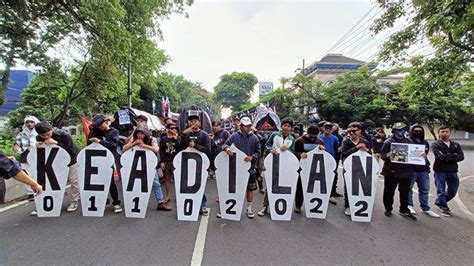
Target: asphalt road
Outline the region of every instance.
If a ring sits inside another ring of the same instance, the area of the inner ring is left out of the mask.
[[[436,219],[418,213],[418,221],[412,221],[397,215],[389,218],[383,215],[382,194],[383,182],[378,183],[372,223],[355,223],[343,214],[343,199],[339,197],[337,206],[330,205],[327,220],[306,219],[303,214],[294,214],[291,222],[272,222],[269,217],[250,219],[244,216],[241,222],[236,222],[218,219],[215,215],[218,208],[216,184],[212,179],[206,187],[211,209],[201,264],[210,265],[274,264],[278,265],[299,264],[352,264],[356,265],[379,264],[398,265],[411,264],[472,265],[474,260],[474,229],[472,217],[465,213],[455,202],[450,203],[454,217]],[[156,202],[152,196],[146,219],[130,219],[121,214],[113,214],[110,207],[103,218],[82,217],[80,210],[71,214],[64,212],[68,201],[65,201],[61,218],[39,218],[30,216],[29,212],[34,208],[34,203],[27,203],[0,213],[0,265],[89,264],[113,264],[117,265],[146,264],[190,265],[192,258],[198,233],[201,222],[178,222],[175,212],[159,212],[155,210]],[[461,166],[461,176],[474,175],[473,159],[474,151],[468,151],[464,162]],[[461,184],[462,198],[467,208],[473,198],[474,191],[466,192],[466,185],[474,179],[468,178]],[[254,204],[256,210],[260,208],[263,198],[261,194],[256,194]],[[342,180],[340,180],[339,191],[342,191]],[[433,181],[431,194],[435,195]],[[393,209],[398,209],[397,199]]]

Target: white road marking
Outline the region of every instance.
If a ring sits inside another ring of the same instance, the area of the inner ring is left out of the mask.
[[[23,200],[15,203],[2,208],[0,208],[0,213],[1,213],[10,209],[20,206],[29,202],[29,200]],[[67,184],[66,189],[70,188],[70,185],[68,185]],[[31,202],[34,203],[34,201]]]
[[[15,203],[2,208],[0,208],[0,213],[1,213],[8,210],[19,206],[29,202],[28,200],[22,200],[24,201],[20,201]]]
[[[210,212],[210,208],[208,208],[208,216],[201,216],[200,226],[199,227],[195,244],[191,262],[191,265],[201,265],[202,263],[203,255],[205,244],[206,237],[209,218]]]

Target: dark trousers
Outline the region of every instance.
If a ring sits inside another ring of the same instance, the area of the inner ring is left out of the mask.
[[[113,201],[112,202],[113,205],[120,205],[121,201],[119,200],[118,191],[117,187],[114,180],[114,176],[112,174],[112,178],[109,191]]]
[[[296,208],[301,208],[302,205],[304,200],[303,190],[301,178],[302,177],[298,176],[297,187],[296,186],[295,204]]]
[[[331,193],[331,197],[334,197],[336,195],[336,191],[338,178],[338,168],[340,160],[340,156],[339,154],[335,156],[336,163],[336,167],[334,171],[335,174],[333,183]]]
[[[411,180],[410,178],[399,178],[392,176],[387,176],[387,174],[384,178],[384,185],[383,200],[384,206],[386,211],[392,211],[393,209],[394,197],[395,191],[398,185],[400,202],[400,206],[399,211],[402,213],[409,213],[408,204],[408,199],[410,190]]]

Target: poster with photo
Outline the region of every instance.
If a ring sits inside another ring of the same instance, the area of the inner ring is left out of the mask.
[[[391,163],[413,164],[418,165],[425,165],[425,159],[422,155],[425,151],[425,146],[416,144],[398,143],[391,143],[391,151],[395,155],[391,159]]]

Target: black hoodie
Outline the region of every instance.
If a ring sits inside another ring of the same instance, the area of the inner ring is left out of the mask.
[[[412,126],[411,125],[409,132],[409,138],[412,143],[415,144],[421,145],[425,145],[425,154],[428,155],[430,147],[429,148],[429,144],[425,139],[425,135],[424,128],[420,125],[416,124]],[[430,163],[427,157],[426,157],[425,161],[426,165],[413,165],[413,171],[416,172],[430,172]],[[414,136],[413,132],[415,128],[421,129],[423,135],[419,136]]]

